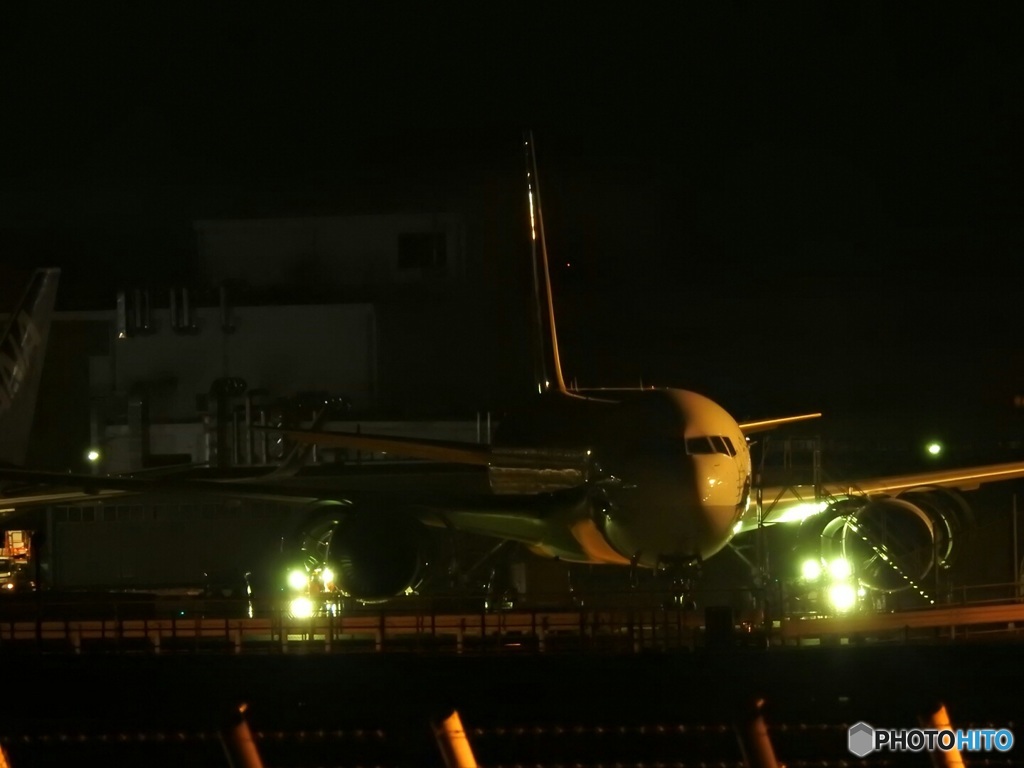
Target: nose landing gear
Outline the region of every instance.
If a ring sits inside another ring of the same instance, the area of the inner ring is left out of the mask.
[[[695,592],[700,580],[702,568],[702,559],[697,555],[685,555],[659,559],[657,570],[658,576],[669,580],[669,599],[666,607],[691,611],[696,609]]]

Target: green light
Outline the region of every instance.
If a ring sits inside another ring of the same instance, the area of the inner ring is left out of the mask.
[[[828,593],[829,600],[833,607],[838,612],[843,613],[848,611],[856,605],[857,597],[855,588],[850,583],[839,583],[830,587]]]
[[[306,597],[299,597],[292,600],[289,607],[292,617],[300,619],[313,617],[314,612],[314,606],[311,600]]]
[[[811,559],[804,562],[801,567],[801,575],[804,580],[809,581],[815,581],[821,576],[822,570],[821,565],[819,560]]]
[[[932,441],[926,445],[926,451],[928,455],[933,457],[937,457],[942,454],[943,448],[942,444],[936,441]]]
[[[294,569],[288,573],[287,578],[288,586],[297,591],[306,589],[308,585],[308,575],[303,569]]]
[[[849,578],[852,574],[852,567],[846,558],[835,558],[829,565],[829,573],[832,579],[839,581]]]

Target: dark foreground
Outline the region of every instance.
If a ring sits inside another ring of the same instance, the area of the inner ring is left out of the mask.
[[[480,766],[620,766],[743,765],[742,736],[759,698],[778,762],[788,765],[892,764],[933,765],[929,754],[876,754],[861,762],[846,751],[846,727],[860,720],[884,727],[915,727],[943,702],[955,727],[1005,727],[1024,738],[1024,646],[1015,644],[706,650],[633,656],[577,655],[430,656],[409,654],[277,655],[0,655],[6,688],[0,711],[0,740],[12,768],[43,765],[96,764],[154,766],[230,765],[220,737],[243,701],[249,706],[245,717],[265,766],[443,766],[433,726],[457,709]],[[977,755],[991,765],[1024,765],[1024,747],[1017,745],[1009,752]]]

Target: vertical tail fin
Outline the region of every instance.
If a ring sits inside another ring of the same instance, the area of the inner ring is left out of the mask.
[[[548,258],[538,177],[535,147],[532,132],[527,131],[524,138],[527,168],[527,193],[530,222],[531,251],[534,283],[535,325],[537,336],[535,340],[535,376],[538,393],[554,390],[567,395],[560,362]]]
[[[25,458],[34,416],[35,406],[50,328],[60,271],[55,268],[35,270],[23,296],[8,319],[0,340],[0,464],[23,465]]]

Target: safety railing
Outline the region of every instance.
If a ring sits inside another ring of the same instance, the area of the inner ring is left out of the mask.
[[[215,598],[150,596],[135,594],[62,596],[43,593],[24,594],[17,600],[0,600],[0,652],[15,649],[81,653],[86,651],[276,653],[300,652],[557,653],[561,652],[632,653],[735,646],[762,647],[843,638],[858,640],[953,640],[988,632],[1024,632],[1024,601],[1002,597],[1015,594],[1013,583],[958,588],[944,603],[919,610],[877,612],[864,610],[844,615],[805,617],[772,615],[771,606],[742,591],[707,592],[699,610],[638,595],[603,594],[600,602],[577,604],[540,601],[522,606],[492,604],[485,610],[483,599],[449,598],[415,599],[395,605],[364,606],[339,602],[322,605],[319,615],[299,619],[275,604]]]
[[[174,652],[201,651],[282,653],[303,652],[557,653],[586,651],[619,653],[689,648],[705,644],[704,621],[696,612],[525,611],[470,614],[414,614],[364,613],[353,615],[329,615],[298,619],[281,612],[268,618],[153,618],[0,620],[0,650],[32,648],[50,652],[117,651]]]

